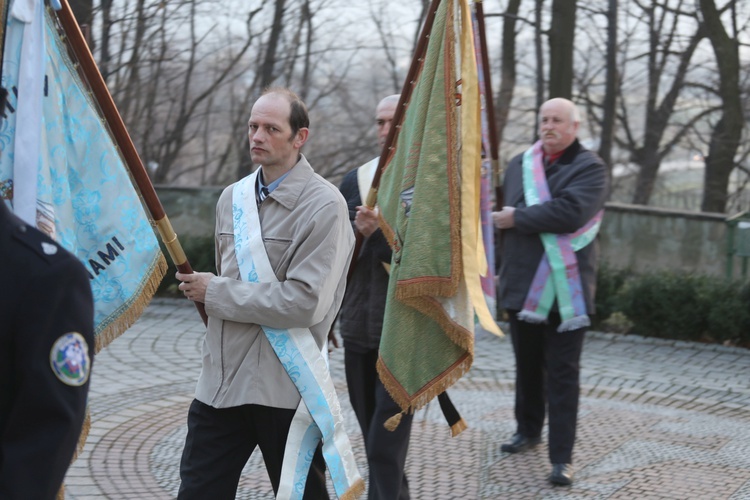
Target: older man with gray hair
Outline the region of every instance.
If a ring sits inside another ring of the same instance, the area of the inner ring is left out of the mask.
[[[608,174],[604,163],[596,154],[585,149],[576,138],[580,123],[576,105],[567,99],[555,98],[544,103],[539,110],[539,141],[524,153],[512,159],[507,169],[503,189],[506,206],[492,216],[502,235],[502,263],[500,271],[500,304],[508,313],[516,363],[515,416],[518,428],[511,440],[500,447],[502,451],[510,453],[522,452],[540,443],[547,407],[549,415],[549,453],[552,469],[549,479],[553,484],[568,485],[572,483],[572,458],[577,424],[580,360],[585,333],[590,323],[589,315],[593,314],[598,252],[596,236],[608,191]]]

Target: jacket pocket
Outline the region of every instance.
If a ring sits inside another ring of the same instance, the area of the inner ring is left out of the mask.
[[[285,280],[287,270],[291,257],[290,253],[292,245],[292,239],[273,237],[264,237],[263,240],[267,255],[276,276],[281,280]]]

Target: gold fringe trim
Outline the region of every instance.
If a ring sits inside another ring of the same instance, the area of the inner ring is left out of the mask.
[[[442,95],[446,112],[445,135],[445,143],[447,162],[445,169],[449,205],[450,274],[445,276],[427,276],[405,280],[398,280],[394,297],[401,301],[426,296],[452,297],[457,293],[460,281],[463,275],[461,197],[461,156],[461,139],[458,135],[459,113],[456,101],[456,56],[454,26],[454,11],[450,8],[440,6],[447,9],[444,28],[442,67]],[[380,212],[379,225],[391,248],[395,251],[394,244],[396,240],[394,229],[388,225]],[[419,70],[413,81],[418,81],[421,77],[422,69],[426,63],[427,55],[424,56]],[[406,118],[406,112],[402,118],[402,125]],[[393,153],[386,164],[388,166]],[[437,60],[439,55],[433,56]]]
[[[446,140],[451,169],[447,173],[449,191],[450,214],[451,262],[451,287],[453,291],[449,296],[453,296],[458,290],[459,282],[463,275],[463,259],[461,195],[461,150],[462,140],[459,134],[459,111],[456,102],[456,44],[454,27],[454,9],[448,8],[446,20],[444,47],[444,91],[445,107],[448,121],[446,129],[448,136]]]
[[[459,434],[468,428],[468,426],[466,422],[462,417],[457,423],[452,426],[451,427],[451,436],[454,437],[458,436]]]
[[[95,353],[99,352],[117,338],[136,322],[150,302],[165,274],[167,270],[167,264],[163,255],[160,251],[157,257],[156,257],[152,271],[136,296],[130,303],[125,310],[120,313],[115,320],[110,323],[97,334],[96,339]]]
[[[474,356],[468,353],[458,360],[441,374],[436,377],[417,394],[410,396],[384,363],[380,356],[377,362],[377,371],[384,386],[390,395],[405,413],[413,413],[427,405],[433,399],[446,390],[461,378],[471,367]]]
[[[454,296],[458,289],[460,275],[452,272],[450,277],[435,277],[433,276],[407,280],[399,280],[396,287],[395,296],[398,300],[405,301],[411,299],[419,299],[423,297],[429,297],[433,296],[449,298]]]
[[[404,412],[403,411],[393,416],[386,420],[384,426],[388,431],[392,432],[396,430],[398,426],[401,422]]]
[[[76,460],[83,449],[91,428],[91,418],[89,408],[87,405],[84,421],[83,422],[76,449],[71,460],[71,464],[76,461]],[[56,497],[56,500],[65,500],[65,485],[62,483]]]
[[[395,237],[395,232],[384,218],[381,211],[378,212],[378,218],[379,226],[386,240],[393,251],[395,251],[394,245]]]
[[[474,346],[474,333],[453,320],[440,302],[433,298],[429,297],[422,297],[401,301],[406,305],[413,308],[432,319],[440,326],[451,341],[469,353],[473,356]]]
[[[79,455],[82,451],[90,431],[91,425],[91,418],[89,408],[87,405],[85,417],[83,423],[80,435],[79,434],[78,444],[71,461],[71,463],[75,462]]]
[[[459,380],[472,367],[474,343],[473,333],[452,320],[434,297],[452,297],[457,293],[463,274],[460,172],[460,137],[456,136],[459,113],[455,102],[456,62],[455,41],[453,26],[454,11],[448,9],[445,28],[443,69],[445,109],[447,113],[446,138],[448,164],[446,175],[449,200],[451,254],[450,259],[450,276],[434,276],[398,281],[395,294],[396,299],[428,316],[438,323],[452,342],[467,352],[413,396],[408,394],[379,356],[377,369],[382,382],[389,394],[405,413],[413,413],[424,406]],[[380,226],[389,244],[395,242],[394,231],[380,215]],[[465,429],[456,424],[455,436]],[[397,419],[398,415],[388,420]]]
[[[365,483],[363,479],[359,478],[340,498],[340,500],[355,500],[363,494],[365,490]]]

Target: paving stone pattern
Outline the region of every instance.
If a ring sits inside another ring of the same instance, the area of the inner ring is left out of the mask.
[[[453,439],[435,402],[415,415],[407,466],[413,500],[454,499],[750,499],[750,351],[745,349],[597,333],[588,334],[582,362],[582,393],[577,443],[574,455],[575,481],[572,487],[554,487],[546,481],[549,469],[545,435],[541,445],[519,456],[502,453],[499,445],[514,432],[513,410],[514,364],[510,341],[482,332],[477,334],[474,367],[448,392],[470,427]],[[200,368],[200,351],[204,329],[194,308],[188,301],[156,299],[134,326],[97,356],[92,377],[90,400],[92,427],[86,445],[66,476],[66,496],[69,500],[118,499],[174,499],[179,486],[179,461],[186,432],[186,416]],[[348,399],[343,368],[343,349],[331,353],[331,367],[360,472],[367,478],[366,460],[361,435]],[[244,470],[237,499],[273,499],[273,493],[259,452],[254,453]]]

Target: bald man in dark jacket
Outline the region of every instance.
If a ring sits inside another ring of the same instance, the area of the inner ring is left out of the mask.
[[[568,99],[554,98],[543,104],[539,113],[539,151],[534,164],[539,165],[538,175],[529,173],[529,156],[520,155],[511,160],[506,172],[503,188],[506,207],[492,215],[495,223],[502,233],[499,303],[508,313],[516,363],[516,384],[515,413],[517,428],[515,435],[500,448],[509,454],[522,452],[540,443],[545,417],[548,416],[549,440],[549,457],[553,467],[548,481],[558,485],[570,485],[573,477],[572,461],[576,430],[580,387],[579,383],[580,359],[585,333],[590,322],[588,316],[593,314],[599,242],[595,239],[576,251],[566,272],[571,294],[581,298],[575,318],[561,318],[557,293],[547,316],[529,309],[538,299],[541,288],[532,285],[547,251],[541,235],[556,237],[559,252],[563,251],[560,241],[598,221],[608,193],[608,176],[605,164],[596,154],[585,149],[576,138],[580,120],[576,106]],[[549,199],[542,199],[541,191],[539,178],[543,178]],[[534,178],[533,184],[524,182]]]

